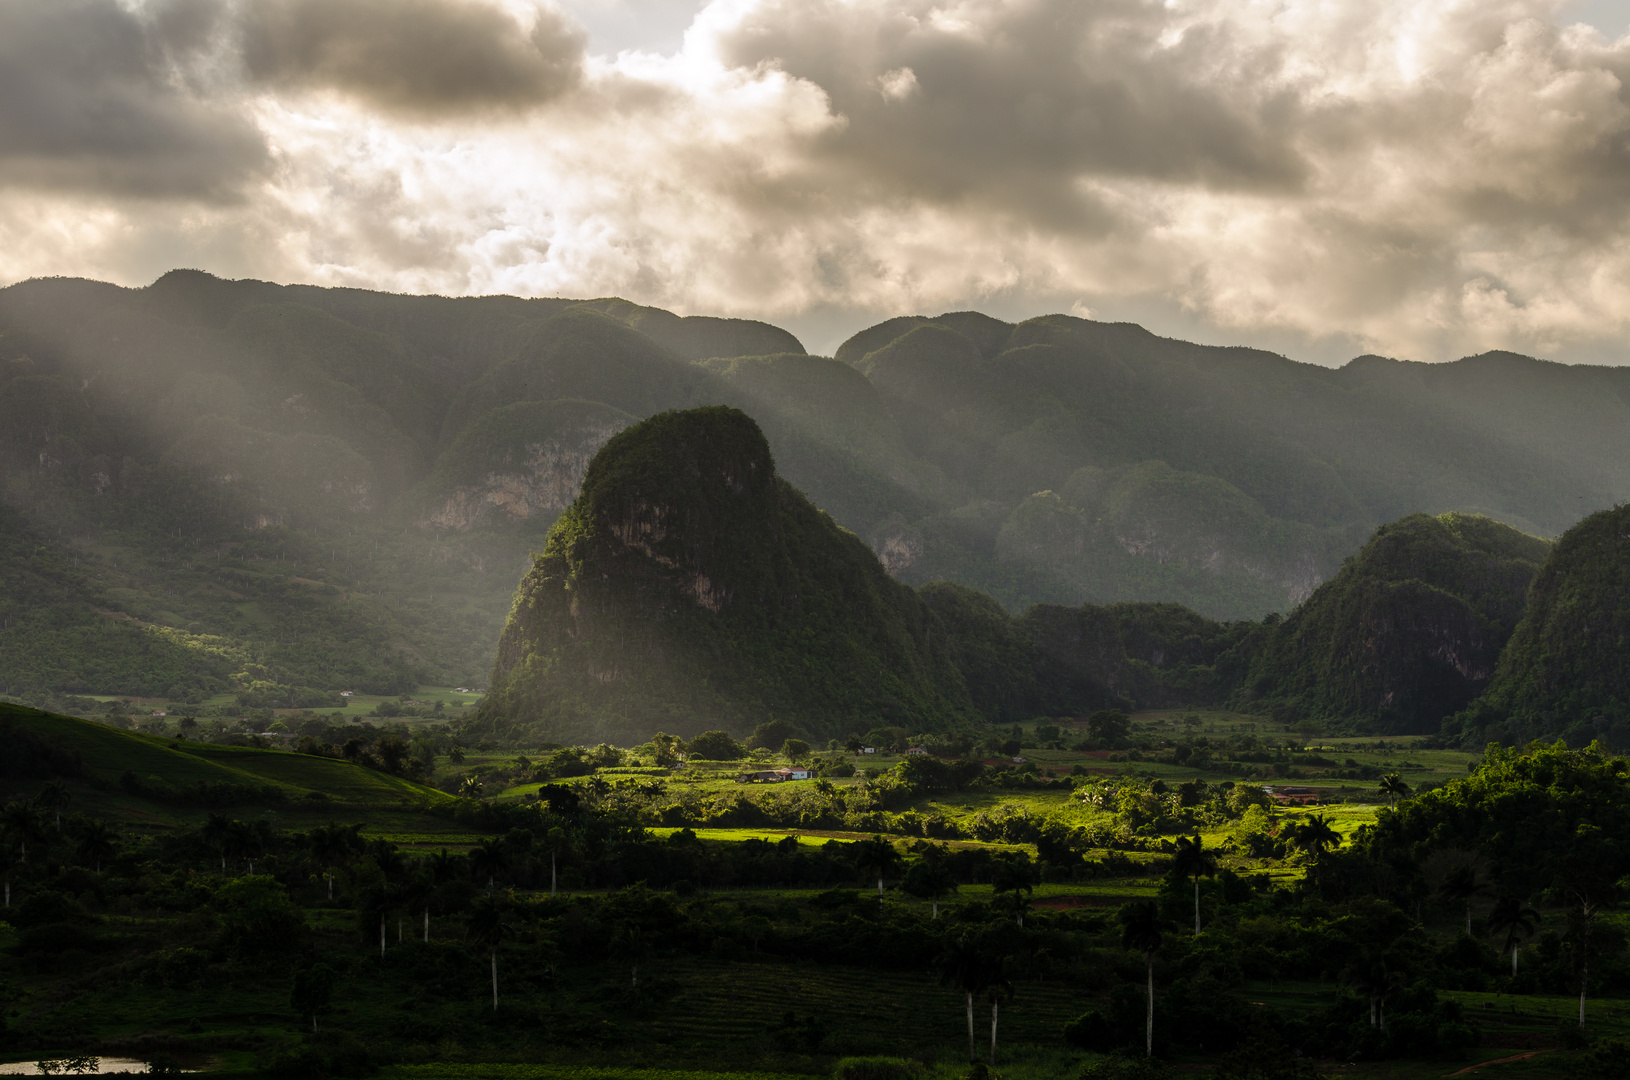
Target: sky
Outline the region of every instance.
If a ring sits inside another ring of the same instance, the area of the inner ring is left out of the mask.
[[[1630,346],[1630,0],[558,0],[0,0],[0,282],[69,274],[140,286],[177,266],[237,277],[414,292],[622,297],[684,313],[762,318],[794,330],[813,351],[829,352],[852,331],[894,315],[975,308],[1012,320],[1049,312],[1141,322],[1155,331],[1210,343],[1254,345],[1329,365],[1368,352],[1433,362],[1499,348],[1571,362],[1626,363]]]

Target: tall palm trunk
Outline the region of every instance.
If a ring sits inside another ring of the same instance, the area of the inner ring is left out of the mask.
[[[429,926],[430,924],[428,906],[423,911],[423,941],[428,944]]]
[[[1466,936],[1472,936],[1472,906],[1469,900],[1466,906]]]
[[[989,1067],[994,1068],[996,1064],[996,1054],[999,1002],[993,997],[992,1002],[992,1011],[990,1045]]]
[[[1579,1027],[1584,1028],[1586,1021],[1586,993],[1588,982],[1588,971],[1589,963],[1587,954],[1582,958],[1581,981],[1581,988],[1579,998]]]
[[[1373,1029],[1378,1026],[1378,998],[1373,995],[1370,998],[1370,1024]]]
[[[884,894],[884,879],[882,874],[879,874],[878,881],[878,894],[881,899]]]
[[[967,1019],[969,1050],[969,1061],[973,1064],[976,1060],[976,1055],[974,1035],[974,1021],[973,994],[972,990],[967,990],[966,995]]]
[[[1583,946],[1581,950],[1581,965],[1579,1007],[1579,1027],[1584,1028],[1586,1020],[1586,996],[1588,985],[1590,951],[1593,926],[1594,910],[1586,910],[1583,937]]]
[[[1201,931],[1200,897],[1199,894],[1199,878],[1197,874],[1194,879],[1194,899],[1195,933],[1196,937]]]
[[[1152,1057],[1152,1046],[1154,1015],[1154,993],[1153,980],[1152,953],[1146,953],[1147,979],[1146,1036],[1146,1056]]]
[[[496,963],[496,948],[491,949],[491,972],[493,1003],[493,1008],[496,1013],[498,1007],[498,987]]]
[[[381,957],[384,957],[386,949],[386,918],[382,912],[380,924],[380,945]]]
[[[403,925],[404,921],[403,917],[399,913],[398,920],[398,943],[401,944],[403,940]]]
[[[333,898],[333,873],[330,871],[325,875],[327,883],[327,899],[332,902]]]
[[[1514,944],[1511,950],[1512,968],[1512,974],[1514,978],[1518,973],[1518,957],[1519,947]]]
[[[937,920],[937,899],[931,901],[932,919]]]
[[[551,890],[550,894],[552,898],[556,896],[557,891],[556,854],[555,850],[551,850]]]

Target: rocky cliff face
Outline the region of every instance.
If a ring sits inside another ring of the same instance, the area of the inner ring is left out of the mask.
[[[491,692],[482,707],[481,729],[497,738],[641,740],[662,729],[684,735],[722,726],[744,731],[773,716],[793,721],[814,735],[832,735],[885,723],[927,731],[974,717],[974,709],[942,643],[932,643],[930,611],[913,590],[890,579],[869,550],[777,476],[764,436],[746,414],[723,406],[660,414],[614,436],[592,460],[577,498],[558,520],[519,591],[499,647]]]
[[[494,469],[474,483],[457,486],[420,518],[420,527],[463,531],[502,522],[517,522],[565,510],[577,497],[583,477],[595,454],[625,425],[612,419],[583,425],[574,432],[521,445],[516,451],[504,454],[506,464],[514,467]]]
[[[476,422],[455,441],[422,491],[419,528],[458,531],[512,525],[543,517],[546,524],[576,500],[583,477],[595,455],[617,433],[634,421],[632,416],[610,407],[587,401],[525,402],[495,410]]]

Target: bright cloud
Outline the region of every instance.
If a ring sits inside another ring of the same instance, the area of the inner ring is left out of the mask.
[[[0,278],[67,272],[139,284],[178,264],[226,274],[415,291],[624,296],[681,310],[778,318],[836,308],[869,318],[1032,295],[1100,311],[1139,297],[1179,306],[1220,331],[1350,338],[1373,350],[1437,360],[1497,346],[1538,353],[1610,347],[1630,330],[1630,44],[1583,26],[1558,28],[1555,4],[1541,0],[1324,0],[717,0],[699,14],[677,54],[591,55],[582,30],[553,7],[513,0],[26,0],[0,7]]]

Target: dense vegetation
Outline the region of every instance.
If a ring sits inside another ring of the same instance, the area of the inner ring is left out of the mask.
[[[921,731],[974,722],[976,715],[941,642],[935,651],[930,612],[911,589],[890,579],[868,549],[777,476],[766,440],[750,417],[725,406],[660,414],[616,435],[589,465],[578,500],[558,519],[531,574],[523,581],[500,647],[493,685],[476,722],[476,730],[514,739],[519,727],[530,741],[641,741],[663,727],[687,730],[720,724],[745,732],[758,717],[782,717],[824,737],[838,720],[867,727],[890,723]]]
[[[1449,513],[1439,516],[1413,515],[1380,528],[1361,551],[1264,639],[1238,697],[1244,702],[1271,707],[1276,717],[1357,720],[1369,731],[1436,733],[1442,719],[1467,705],[1486,687],[1502,651],[1523,613],[1529,585],[1549,551],[1548,543],[1486,518]]]
[[[1055,809],[986,845],[900,833],[929,791],[1019,784],[957,757],[910,758],[837,797],[898,801],[871,836],[708,839],[701,804],[651,795],[684,777],[630,764],[664,747],[574,749],[587,772],[554,760],[525,766],[566,771],[517,799],[440,798],[420,787],[418,818],[389,827],[371,767],[316,755],[188,745],[12,708],[0,781],[1,983],[7,994],[0,1053],[25,1060],[126,1054],[167,1069],[188,1065],[283,1076],[505,1075],[502,1061],[605,1070],[596,1080],[621,1080],[630,1066],[859,1077],[964,1077],[971,1062],[1023,1076],[1317,1078],[1326,1067],[1361,1076],[1451,1072],[1472,1063],[1538,1050],[1531,1076],[1617,1077],[1629,1052],[1610,1016],[1630,987],[1619,883],[1630,867],[1614,838],[1630,825],[1630,763],[1595,749],[1494,750],[1467,777],[1404,800],[1345,838],[1324,814],[1276,814],[1253,785],[1158,788],[1133,772],[1073,778],[1035,795]],[[101,786],[109,760],[136,757],[168,791],[226,754],[243,775],[324,778],[327,804],[244,788],[219,811],[186,816],[148,794]],[[1087,806],[1111,828],[1067,828],[1070,806]],[[1105,715],[1093,730],[1126,740],[1127,718]],[[785,793],[754,788],[744,801],[782,802]],[[1202,841],[1221,822],[1238,840]],[[1545,995],[1572,996],[1560,1016]],[[1251,866],[1294,868],[1271,879]]]
[[[1446,725],[1446,732],[1469,741],[1494,739],[1519,744],[1538,735],[1565,734],[1571,743],[1582,744],[1598,737],[1620,746],[1630,739],[1630,558],[1630,504],[1592,515],[1570,530],[1556,544],[1535,579],[1528,603],[1486,695]]]
[[[1203,348],[1120,327],[1050,315],[1015,326],[972,313],[889,321],[858,334],[831,359],[805,356],[792,336],[761,323],[677,316],[617,300],[413,297],[238,281],[178,271],[141,290],[56,278],[0,289],[1,576],[14,600],[0,617],[0,691],[65,705],[63,693],[127,694],[240,713],[252,701],[308,706],[342,689],[406,692],[417,683],[481,683],[515,587],[598,447],[626,423],[668,409],[727,403],[755,417],[785,478],[873,548],[892,575],[917,585],[942,578],[985,591],[1015,615],[1042,603],[1181,602],[1213,619],[1254,619],[1295,606],[1377,525],[1411,511],[1481,510],[1536,535],[1561,532],[1583,506],[1607,505],[1627,491],[1623,372],[1547,365],[1502,353],[1432,368],[1366,357],[1334,372],[1248,350]]]

